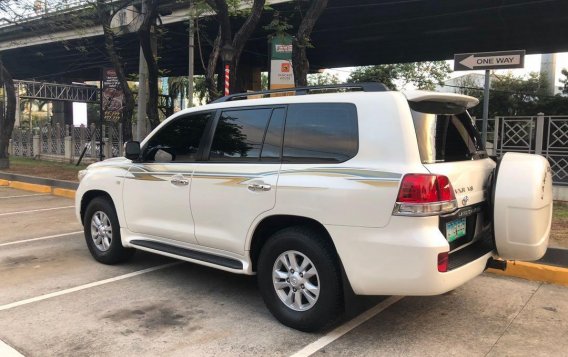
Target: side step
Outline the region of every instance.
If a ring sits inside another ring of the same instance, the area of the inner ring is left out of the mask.
[[[201,261],[226,267],[228,268],[242,270],[243,266],[242,262],[238,260],[193,250],[179,247],[159,242],[143,240],[131,240],[130,244],[151,249],[156,250],[175,255]]]

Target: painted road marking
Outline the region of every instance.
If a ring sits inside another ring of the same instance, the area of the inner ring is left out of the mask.
[[[8,196],[0,197],[0,199],[18,198],[27,197],[42,196],[46,196],[50,194],[44,193],[39,193],[37,194],[32,194],[18,195]]]
[[[1,340],[0,341],[0,356],[5,357],[24,357],[23,355],[13,348]]]
[[[391,296],[370,309],[364,312],[351,320],[336,328],[312,343],[311,343],[295,353],[290,357],[306,357],[311,355],[321,349],[370,319],[386,309],[403,298],[403,296]]]
[[[77,232],[73,232],[61,234],[46,236],[41,237],[22,240],[9,242],[0,244],[0,247],[12,245],[21,244],[36,241],[49,239],[56,238],[83,233],[83,231],[75,231]]]
[[[47,211],[63,209],[74,208],[75,206],[73,205],[71,206],[65,206],[52,208],[48,208],[31,210],[15,212],[1,213],[0,216],[7,216],[12,215],[29,213]]]
[[[29,304],[40,301],[46,300],[52,298],[95,287],[114,282],[126,279],[148,273],[167,268],[184,263],[180,261],[179,262],[175,262],[157,266],[141,270],[111,278],[90,283],[67,289],[62,290],[23,300],[3,305],[0,305],[0,311],[2,311]]]

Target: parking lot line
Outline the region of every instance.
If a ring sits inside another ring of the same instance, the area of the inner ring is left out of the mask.
[[[13,348],[1,340],[0,341],[0,356],[5,357],[24,357],[23,355]]]
[[[391,296],[378,304],[349,321],[331,331],[317,340],[311,343],[295,353],[290,357],[306,357],[311,355],[321,349],[370,319],[386,309],[403,298],[403,296]]]
[[[111,278],[90,283],[67,289],[62,290],[15,302],[3,305],[0,306],[0,311],[6,310],[36,302],[71,293],[122,280],[159,270],[165,269],[183,263],[181,260],[177,262],[169,263],[141,270],[126,274]]]
[[[50,194],[44,193],[38,193],[36,194],[32,194],[18,195],[8,196],[0,197],[0,199],[4,199],[19,198],[26,197],[41,196],[45,196]]]
[[[21,244],[36,241],[49,239],[62,237],[76,234],[83,233],[83,231],[77,231],[73,232],[54,235],[40,237],[22,240],[9,242],[0,244],[0,247],[12,245]]]
[[[1,213],[0,216],[7,216],[12,215],[29,213],[46,211],[57,210],[62,209],[73,208],[76,206],[72,205],[70,206],[66,206],[50,208],[37,209],[33,210],[21,211],[15,212]]]

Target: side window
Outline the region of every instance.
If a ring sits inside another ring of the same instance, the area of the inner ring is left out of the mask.
[[[355,156],[358,150],[358,136],[357,113],[355,105],[344,103],[319,103],[317,104],[294,104],[289,106],[286,121],[283,155],[283,162],[310,163],[332,163],[343,162]]]
[[[261,154],[261,161],[280,161],[282,146],[284,125],[285,113],[285,108],[277,108],[273,110],[269,125],[265,137]]]
[[[232,110],[222,112],[214,134],[210,152],[210,161],[244,161],[259,160],[263,140],[270,116],[273,110],[269,108],[263,108],[261,109],[254,109]]]
[[[177,118],[169,123],[158,131],[149,141],[144,150],[144,155],[145,161],[170,162],[192,162],[196,161],[196,157],[200,142],[208,122],[213,118],[214,112],[202,112],[188,115]]]

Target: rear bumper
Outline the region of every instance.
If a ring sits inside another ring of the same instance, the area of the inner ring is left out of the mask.
[[[326,226],[333,240],[354,293],[361,295],[438,295],[454,289],[482,273],[485,269],[487,260],[495,254],[491,239],[487,239],[487,244],[475,243],[460,251],[450,254],[448,272],[438,272],[437,264],[438,254],[449,251],[449,244],[438,228],[438,217],[411,218],[405,217],[392,217],[390,224],[383,228],[369,228],[338,226]]]

